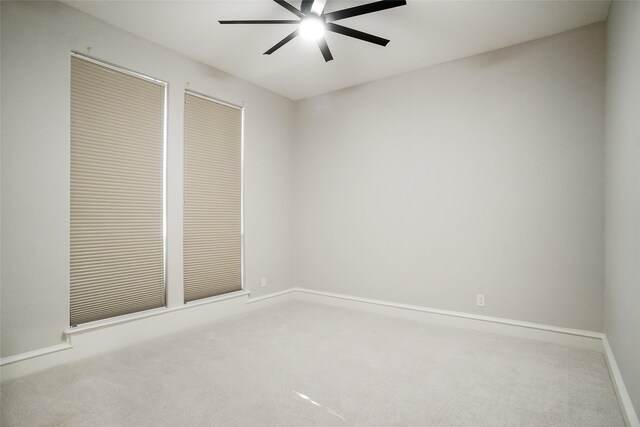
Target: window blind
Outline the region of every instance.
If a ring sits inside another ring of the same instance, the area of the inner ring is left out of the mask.
[[[185,302],[239,290],[242,286],[241,185],[241,157],[242,113],[240,109],[187,93],[185,97],[184,156],[184,286]]]
[[[164,119],[165,85],[72,56],[71,61],[71,131],[70,318],[73,325],[164,306],[165,302],[164,269],[164,201],[163,194],[164,158]]]

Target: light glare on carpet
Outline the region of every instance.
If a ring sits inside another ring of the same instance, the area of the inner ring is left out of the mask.
[[[308,396],[306,395],[293,390],[293,392],[303,399],[308,401],[314,405],[319,407],[323,406],[313,400]],[[335,412],[329,408],[325,409],[331,414],[345,421],[346,421],[346,418]]]

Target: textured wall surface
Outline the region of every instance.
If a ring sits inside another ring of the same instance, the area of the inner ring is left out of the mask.
[[[295,279],[298,286],[352,295],[595,331],[603,331],[603,184],[605,25],[600,23],[527,43],[381,80],[300,102],[298,113],[295,213]],[[475,307],[476,294],[486,294],[486,308]]]
[[[640,301],[640,49],[640,2],[617,1],[612,4],[607,29],[607,83],[606,122],[606,253],[605,320],[606,332],[636,412],[640,414],[640,311],[637,306]]]

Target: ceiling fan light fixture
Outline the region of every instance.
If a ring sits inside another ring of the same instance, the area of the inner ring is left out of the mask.
[[[333,57],[324,36],[325,32],[335,33],[381,46],[386,46],[390,40],[337,24],[335,21],[376,12],[406,5],[406,0],[380,0],[343,9],[329,12],[325,12],[325,5],[328,0],[301,0],[299,9],[286,0],[272,0],[295,15],[299,19],[255,20],[219,20],[219,24],[267,24],[296,25],[295,30],[289,34],[265,52],[264,55],[271,55],[299,35],[306,39],[315,41],[326,62],[332,61]]]
[[[303,39],[315,41],[318,40],[324,36],[325,30],[325,26],[323,21],[320,17],[316,16],[307,16],[301,20],[299,31]]]

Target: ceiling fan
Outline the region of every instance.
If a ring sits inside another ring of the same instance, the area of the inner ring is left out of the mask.
[[[278,4],[298,17],[298,19],[286,20],[220,20],[219,24],[285,24],[296,25],[296,29],[264,53],[266,56],[271,54],[299,35],[316,41],[326,62],[334,59],[324,37],[325,31],[329,31],[382,46],[387,46],[389,40],[337,24],[334,22],[343,19],[384,10],[400,6],[406,5],[406,0],[383,0],[331,12],[325,13],[324,8],[327,0],[302,0],[299,9],[284,0],[273,0]]]

